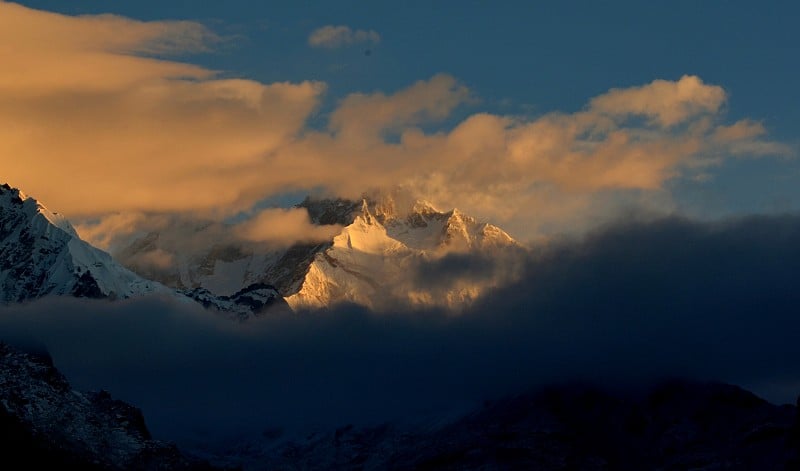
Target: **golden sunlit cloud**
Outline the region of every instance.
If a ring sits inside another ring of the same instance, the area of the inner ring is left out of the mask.
[[[656,80],[647,85],[625,89],[614,89],[605,94],[591,100],[590,107],[592,111],[623,119],[631,115],[643,116],[663,126],[672,126],[706,113],[711,114],[717,113],[726,100],[726,93],[721,87],[704,84],[700,77],[684,75],[678,81]]]
[[[540,224],[571,220],[589,210],[596,201],[616,201],[616,193],[659,194],[668,180],[702,171],[728,157],[788,153],[786,146],[766,140],[763,126],[751,120],[723,124],[724,89],[687,75],[676,81],[658,80],[638,87],[615,89],[589,100],[585,109],[570,114],[550,113],[526,119],[477,112],[448,130],[425,132],[426,126],[449,118],[454,108],[475,101],[470,91],[451,76],[440,74],[393,93],[353,94],[341,100],[323,129],[311,129],[306,122],[320,103],[326,84],[313,82],[263,84],[252,80],[218,78],[215,71],[151,55],[209,50],[219,38],[199,23],[180,21],[143,22],[109,15],[71,17],[0,2],[0,47],[5,62],[0,70],[0,162],[3,178],[72,217],[96,217],[114,213],[199,213],[217,218],[246,210],[263,198],[289,190],[323,188],[339,196],[356,197],[369,188],[404,184],[443,208],[456,206],[483,218],[513,222],[530,232],[517,237],[531,237]],[[269,225],[257,217],[250,235],[262,237]]]
[[[176,211],[247,206],[251,201],[242,201],[243,194],[262,186],[262,173],[269,172],[264,156],[295,137],[326,87],[317,82],[263,84],[249,80],[215,79],[212,71],[186,64],[140,56],[156,52],[202,51],[215,37],[201,25],[188,22],[141,22],[108,15],[73,17],[37,11],[9,3],[0,3],[0,45],[4,63],[0,71],[0,160],[5,178],[73,217],[119,210]]]
[[[317,243],[331,240],[335,235],[341,231],[342,227],[338,225],[328,225],[320,226],[312,223],[305,208],[294,208],[290,209],[270,208],[261,211],[250,219],[234,227],[234,233],[241,239],[251,242],[262,242],[272,246],[287,247],[297,242],[310,243]]]

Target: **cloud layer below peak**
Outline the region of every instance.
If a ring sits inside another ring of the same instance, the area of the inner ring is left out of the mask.
[[[563,381],[587,380],[625,389],[668,377],[721,380],[747,386],[775,401],[794,402],[800,377],[797,304],[796,274],[800,266],[800,216],[753,218],[710,225],[676,218],[648,221],[629,221],[595,232],[579,242],[558,242],[514,262],[524,266],[520,280],[486,295],[459,317],[397,305],[380,315],[354,306],[339,306],[331,310],[264,317],[245,323],[232,323],[192,305],[149,298],[116,302],[54,299],[0,309],[0,340],[44,345],[78,389],[104,389],[143,408],[157,436],[174,440],[204,433],[206,438],[237,433],[252,437],[269,428],[297,425],[336,426],[444,414],[457,405],[520,392],[529,387]],[[430,286],[486,275],[488,261],[477,257],[418,267],[419,282]]]

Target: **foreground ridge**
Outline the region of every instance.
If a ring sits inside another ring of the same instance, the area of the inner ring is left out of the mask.
[[[0,342],[0,449],[2,453],[1,462],[24,464],[26,468],[55,469],[68,465],[83,469],[199,470],[212,468],[201,462],[186,457],[173,445],[152,439],[140,410],[121,401],[113,399],[108,392],[84,393],[73,390],[65,378],[53,365],[49,355],[25,353]]]

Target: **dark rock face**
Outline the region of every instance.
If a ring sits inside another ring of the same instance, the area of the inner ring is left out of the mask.
[[[301,286],[304,279],[310,267],[318,253],[324,253],[331,245],[331,243],[321,243],[317,244],[296,244],[287,249],[278,262],[272,267],[270,267],[264,275],[264,279],[270,280],[279,292],[284,296],[288,296],[297,292]]]
[[[319,225],[335,225],[333,224],[346,225],[352,223],[355,213],[362,203],[343,199],[313,199],[308,197],[297,206],[306,209],[312,222]]]
[[[80,276],[73,290],[72,295],[76,297],[99,299],[107,297],[102,291],[90,271],[85,271]]]
[[[346,427],[308,437],[305,441],[286,444],[260,457],[259,465],[266,469],[431,469],[460,470],[526,469],[536,470],[685,470],[689,469],[720,470],[797,470],[798,457],[796,410],[794,406],[775,406],[738,387],[722,384],[672,381],[659,386],[647,394],[630,395],[612,394],[592,387],[578,386],[555,387],[530,394],[485,404],[481,409],[448,424],[410,430],[384,426],[369,428]]]
[[[292,312],[288,305],[273,286],[263,283],[255,283],[229,296],[217,295],[204,288],[198,288],[183,291],[182,293],[207,308],[211,308],[234,316],[238,316],[241,320],[245,320],[251,316],[263,315],[268,311],[273,314]]]
[[[70,469],[105,470],[128,469],[151,470],[188,470],[213,469],[202,463],[186,458],[172,445],[152,440],[140,410],[121,401],[115,400],[106,392],[82,393],[73,390],[64,377],[56,370],[47,356],[24,353],[0,343],[0,467],[6,469],[14,463],[22,469]]]

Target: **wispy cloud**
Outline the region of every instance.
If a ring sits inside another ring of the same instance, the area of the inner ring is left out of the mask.
[[[613,117],[618,120],[623,120],[630,116],[640,116],[650,119],[652,123],[669,127],[704,114],[715,115],[728,98],[722,87],[705,84],[698,76],[683,76],[679,81],[656,80],[647,85],[622,89],[614,89],[590,101],[590,109],[594,112]]]
[[[333,238],[342,228],[338,225],[325,225],[321,226],[312,224],[306,209],[302,208],[283,209],[279,208],[270,208],[261,211],[248,220],[237,225],[234,229],[235,236],[249,242],[264,243],[276,246],[288,246],[300,242],[306,243],[327,241]]]
[[[376,44],[380,42],[381,38],[379,34],[373,30],[354,30],[347,26],[341,25],[336,26],[332,25],[327,25],[314,30],[309,36],[308,43],[311,47],[333,49],[359,43],[365,43]]]

